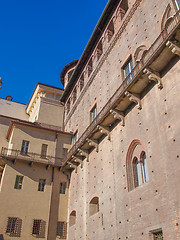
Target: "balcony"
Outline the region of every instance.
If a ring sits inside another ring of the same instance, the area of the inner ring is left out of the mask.
[[[137,64],[129,75],[124,80],[120,86],[104,107],[99,113],[96,118],[88,127],[84,132],[79,139],[73,146],[68,153],[66,157],[63,161],[63,167],[72,169],[76,169],[79,164],[83,165],[83,160],[86,158],[88,162],[89,153],[93,147],[98,153],[98,145],[101,140],[103,135],[108,137],[109,141],[111,137],[111,131],[113,128],[113,124],[118,121],[119,121],[123,127],[125,124],[125,118],[124,118],[126,111],[132,104],[136,104],[140,110],[142,108],[141,101],[141,97],[142,93],[148,85],[153,83],[156,84],[159,89],[163,88],[163,84],[161,80],[161,72],[174,57],[176,55],[180,56],[180,11],[178,11],[157,38],[140,61]],[[131,76],[131,80],[129,80]]]
[[[22,154],[20,150],[9,149],[7,148],[2,148],[1,150],[0,157],[3,159],[11,160],[14,164],[17,161],[22,161],[26,162],[31,166],[34,164],[32,163],[37,163],[46,165],[47,167],[51,166],[55,166],[60,167],[63,165],[63,159],[61,158],[50,156],[42,157],[42,155],[40,154],[29,152],[26,153],[28,154]]]

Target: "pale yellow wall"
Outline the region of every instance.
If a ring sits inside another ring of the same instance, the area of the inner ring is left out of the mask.
[[[2,148],[3,147],[7,147],[8,143],[7,139],[6,138],[7,133],[9,126],[9,121],[5,120],[7,119],[1,118],[0,119],[0,152]]]
[[[47,155],[54,156],[55,154],[55,143],[56,139],[55,138],[55,132],[53,132],[45,130],[41,130],[37,128],[35,128],[24,126],[22,126],[18,125],[20,126],[15,126],[14,131],[11,142],[12,146],[12,150],[13,149],[21,150],[22,142],[24,140],[30,141],[29,142],[28,152],[33,152],[39,154],[41,154],[41,150],[42,144],[48,144]]]
[[[58,101],[52,101],[48,99],[44,98],[41,98],[40,106],[39,111],[39,115],[36,121],[60,127],[63,127],[63,120],[64,106]]]
[[[34,163],[31,168],[28,163],[29,162],[18,161],[18,158],[14,165],[10,160],[4,161],[7,162],[0,185],[0,201],[1,205],[0,212],[1,219],[0,220],[0,233],[3,233],[5,240],[13,239],[5,233],[7,225],[7,221],[8,217],[17,217],[22,219],[22,225],[21,238],[28,240],[34,239],[32,232],[33,219],[43,219],[46,223],[46,235],[45,239],[53,240],[61,238],[56,237],[56,233],[57,221],[62,221],[67,222],[68,190],[66,190],[66,194],[59,194],[60,186],[60,182],[68,182],[67,176],[62,173],[58,168],[54,168],[53,183],[51,186],[52,172],[52,167],[46,170],[46,165]],[[42,144],[48,144],[48,150],[47,154],[58,157],[62,156],[62,148],[65,147],[70,148],[71,139],[71,135],[61,134],[57,135],[57,144],[56,141],[56,134],[57,133],[41,129],[19,125],[14,127],[9,145],[14,149],[21,150],[22,140],[26,140],[30,142],[28,151],[40,154]],[[20,175],[24,176],[23,182],[23,186],[21,190],[14,189],[16,175]],[[45,192],[38,192],[38,185],[39,179],[46,179]],[[55,155],[55,148],[57,152]],[[51,224],[49,228],[47,227]]]
[[[0,98],[0,115],[9,116],[7,117],[17,118],[23,120],[28,120],[28,114],[27,116],[25,109],[26,111],[26,105],[24,104],[19,103],[3,99]]]
[[[26,163],[21,162],[17,162],[15,165],[9,162],[7,163],[5,171],[3,180],[1,183],[2,186],[0,194],[0,201],[1,205],[0,210],[0,232],[5,234],[5,239],[6,240],[12,239],[12,237],[9,238],[5,233],[7,224],[8,217],[18,217],[22,219],[22,225],[21,238],[28,240],[35,238],[31,235],[32,231],[33,219],[43,219],[46,223],[46,235],[47,233],[47,228],[49,213],[49,208],[51,192],[51,180],[52,168],[46,170],[45,166],[35,164],[31,167]],[[14,189],[16,175],[20,175],[24,176],[22,189],[20,190]],[[46,179],[46,184],[44,192],[38,192],[38,185],[39,179]]]

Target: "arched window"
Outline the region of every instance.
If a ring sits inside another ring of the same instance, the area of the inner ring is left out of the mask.
[[[148,166],[147,161],[146,154],[144,150],[142,145],[139,140],[134,140],[130,145],[127,154],[127,160],[126,158],[127,163],[126,164],[127,176],[128,190],[130,191],[135,188],[139,186],[148,181],[149,181]]]
[[[76,221],[76,211],[75,210],[71,212],[69,218],[69,226],[71,226],[75,225]]]
[[[99,210],[99,198],[97,197],[95,197],[90,201],[89,206],[89,216],[91,216],[98,212]]]

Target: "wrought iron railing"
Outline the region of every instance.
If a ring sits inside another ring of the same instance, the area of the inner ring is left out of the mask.
[[[61,166],[63,163],[63,158],[54,157],[49,155],[43,156],[40,154],[35,153],[31,152],[23,153],[19,150],[12,149],[6,148],[3,147],[1,150],[1,156],[13,159],[19,159],[31,162],[43,163],[44,164],[56,165]]]
[[[180,23],[180,11],[178,11],[173,17],[166,27],[160,34],[151,46],[143,57],[140,62],[137,63],[137,64],[128,76],[127,76],[119,87],[104,107],[99,113],[96,118],[87,128],[76,143],[73,146],[70,150],[67,155],[62,162],[66,162],[75,152],[82,144],[90,134],[96,127],[109,113],[109,112],[122,94],[124,94],[124,92],[134,81],[138,76],[144,69],[153,58],[153,57],[158,51],[166,42],[173,32],[176,30]],[[130,82],[129,79],[131,76],[132,80]]]

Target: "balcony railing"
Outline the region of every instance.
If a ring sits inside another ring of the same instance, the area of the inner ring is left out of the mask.
[[[163,45],[167,42],[169,38],[175,31],[178,27],[180,23],[180,11],[179,11],[173,16],[172,20],[160,34],[141,60],[141,61],[137,63],[137,64],[128,76],[124,80],[120,86],[109,100],[102,110],[99,113],[96,118],[87,128],[76,143],[73,146],[68,153],[65,159],[64,158],[64,163],[71,158],[72,155],[81,147],[88,137],[96,128],[106,117],[114,106],[118,100],[124,93],[128,88],[128,87],[134,83],[137,78],[143,71],[153,59],[154,55],[158,53]],[[130,76],[131,77],[131,81],[129,81]]]
[[[8,159],[15,160],[21,160],[26,161],[30,163],[34,162],[43,164],[59,166],[59,167],[62,166],[63,162],[63,159],[61,158],[50,156],[48,155],[45,157],[40,154],[29,152],[28,152],[25,154],[24,154],[19,150],[4,148],[4,146],[1,150],[1,152],[0,156]]]

